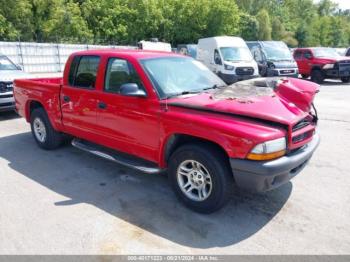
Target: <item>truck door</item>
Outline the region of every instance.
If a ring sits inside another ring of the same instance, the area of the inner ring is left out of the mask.
[[[120,91],[122,85],[127,84],[136,84],[140,89],[145,91],[144,85],[135,68],[131,62],[125,59],[112,57],[108,59],[106,68],[104,86],[98,96],[98,109],[97,116],[98,132],[101,137],[101,143],[114,149],[141,157],[154,162],[158,161],[159,133],[159,117],[160,109],[158,99],[152,99],[148,98],[146,92],[144,97],[122,95]]]
[[[307,50],[304,50],[301,61],[301,70],[302,74],[307,74],[308,76],[311,72],[312,65],[312,61],[311,61],[313,56],[312,55],[311,51]]]
[[[76,56],[72,60],[68,78],[68,84],[63,85],[61,93],[61,106],[63,119],[62,120],[63,124],[68,132],[82,138],[87,138],[96,131],[96,123],[97,103],[95,87],[97,73],[100,62],[100,57],[96,56]]]

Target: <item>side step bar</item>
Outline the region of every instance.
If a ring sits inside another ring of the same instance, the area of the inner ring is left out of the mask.
[[[120,153],[114,150],[86,141],[75,138],[72,142],[72,145],[77,148],[95,155],[109,160],[125,166],[145,173],[152,174],[159,173],[165,170],[161,169],[155,164],[146,160],[141,159],[128,155],[124,153]]]

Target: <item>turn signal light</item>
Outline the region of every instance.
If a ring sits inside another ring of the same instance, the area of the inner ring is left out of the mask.
[[[250,153],[247,155],[247,159],[252,160],[256,160],[260,161],[269,160],[275,159],[285,155],[286,151],[287,150],[282,150],[280,151],[279,151],[271,153],[260,154]]]

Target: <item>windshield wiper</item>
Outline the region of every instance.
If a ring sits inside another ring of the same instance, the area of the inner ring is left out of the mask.
[[[203,91],[213,89],[221,88],[222,87],[226,87],[224,85],[220,86],[219,86],[216,84],[212,85],[214,86],[204,88],[202,89]]]
[[[170,94],[165,97],[165,99],[167,99],[183,95],[194,94],[200,93],[203,90],[195,90],[193,91],[183,91],[179,93]]]

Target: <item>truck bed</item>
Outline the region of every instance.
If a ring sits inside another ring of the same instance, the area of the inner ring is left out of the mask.
[[[60,89],[63,82],[63,77],[56,77],[54,78],[46,78],[24,79],[18,79],[14,81],[14,94],[16,101],[16,109],[19,115],[26,118],[27,121],[29,122],[27,111],[33,106],[32,101],[44,101],[44,106],[47,113],[54,126],[61,124],[60,93]]]

